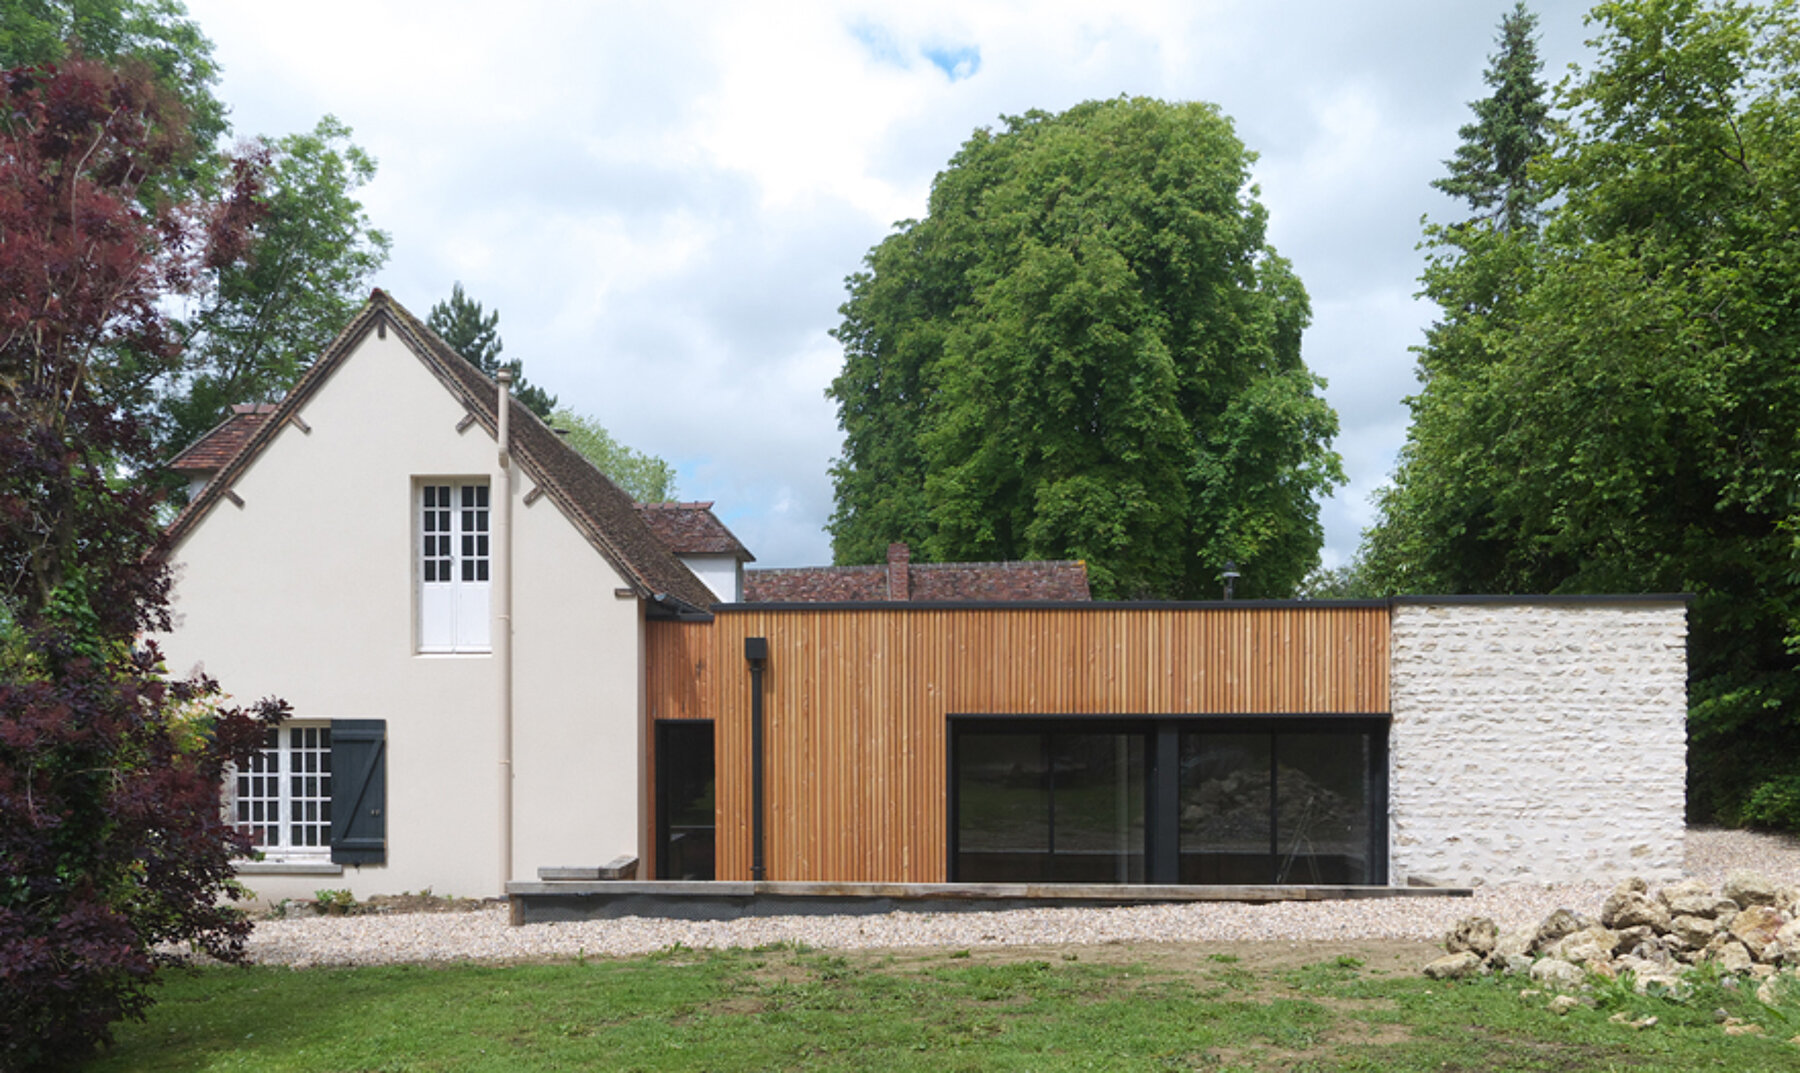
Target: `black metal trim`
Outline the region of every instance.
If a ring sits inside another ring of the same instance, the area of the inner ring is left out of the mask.
[[[893,610],[898,611],[990,610],[1087,610],[1094,611],[1133,610],[1284,609],[1300,607],[1337,608],[1382,608],[1388,606],[1388,599],[1334,600],[1257,600],[1236,599],[1197,601],[1070,601],[1036,600],[924,601],[759,602],[721,603],[711,609],[717,613]]]
[[[1390,836],[1389,799],[1390,775],[1389,771],[1390,753],[1389,734],[1384,733],[1370,735],[1374,755],[1370,758],[1372,789],[1369,806],[1372,838],[1371,882],[1385,886],[1389,881]]]
[[[712,613],[861,611],[1030,610],[1085,610],[1098,612],[1118,610],[1236,610],[1313,608],[1328,609],[1379,609],[1397,606],[1466,605],[1584,605],[1691,603],[1694,593],[1627,593],[1623,594],[1409,595],[1367,599],[1279,599],[1180,601],[1035,601],[1031,600],[931,601],[753,602],[713,604]]]
[[[947,827],[945,844],[946,868],[944,874],[947,879],[953,879],[957,873],[957,861],[960,843],[958,821],[960,810],[960,801],[958,772],[957,737],[950,717],[945,718],[945,752],[947,780],[946,807],[946,819]]]
[[[714,618],[711,612],[665,593],[654,593],[649,596],[646,602],[646,619],[660,621],[711,622]]]
[[[1151,884],[1179,884],[1179,833],[1180,811],[1179,782],[1179,726],[1174,720],[1162,720],[1155,724],[1150,735],[1150,746],[1153,751],[1149,764],[1149,801],[1146,808],[1147,878]]]
[[[1120,723],[1136,722],[1154,730],[1153,724],[1164,722],[1204,721],[1210,725],[1229,725],[1235,731],[1239,724],[1248,727],[1264,727],[1273,722],[1285,724],[1316,722],[1320,728],[1340,729],[1343,723],[1360,720],[1384,724],[1391,723],[1392,717],[1390,712],[1257,712],[1220,714],[1191,712],[1157,713],[949,713],[945,718],[974,722],[1023,723],[1054,722],[1064,731],[1071,725],[1090,723],[1099,728],[1114,729]]]

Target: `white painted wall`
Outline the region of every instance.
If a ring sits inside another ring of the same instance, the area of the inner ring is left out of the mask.
[[[306,897],[321,888],[349,888],[358,896],[430,889],[447,896],[495,896],[503,892],[498,859],[498,685],[492,655],[417,655],[415,486],[419,478],[498,477],[495,440],[478,425],[456,432],[465,411],[393,332],[384,341],[371,334],[309,401],[302,413],[310,434],[289,424],[234,486],[244,506],[221,500],[176,550],[175,632],[161,642],[173,673],[201,666],[241,700],[278,694],[303,718],[378,718],[387,720],[387,861],[329,876],[252,874],[244,881],[265,898]],[[599,864],[621,853],[641,853],[637,754],[642,705],[640,601],[613,595],[625,583],[546,497],[524,507],[531,484],[514,470],[515,878],[534,879],[540,865]]]
[[[743,570],[742,562],[734,555],[693,554],[679,556],[682,562],[704,583],[721,602],[735,603],[741,601]]]
[[[1606,882],[1631,874],[1653,881],[1677,878],[1683,867],[1686,716],[1685,606],[1679,602],[1398,604],[1393,608],[1390,760],[1391,882],[1460,885],[1517,882]]]

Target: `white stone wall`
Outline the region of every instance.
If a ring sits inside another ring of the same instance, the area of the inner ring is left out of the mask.
[[[1394,884],[1461,885],[1518,882],[1606,882],[1629,874],[1660,881],[1677,877],[1683,868],[1686,720],[1685,605],[1677,601],[1400,603],[1393,607],[1391,659],[1390,814],[1390,878]]]

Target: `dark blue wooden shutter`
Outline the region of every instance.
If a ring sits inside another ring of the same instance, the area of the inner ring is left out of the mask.
[[[385,859],[385,720],[333,720],[331,725],[332,793],[331,861],[343,864],[382,863]]]

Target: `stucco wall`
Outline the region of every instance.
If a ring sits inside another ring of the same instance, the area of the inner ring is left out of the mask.
[[[742,582],[743,570],[741,561],[732,555],[689,554],[680,556],[681,561],[702,581],[719,601],[729,603],[738,602],[742,597]]]
[[[1391,658],[1392,726],[1390,741],[1391,880],[1395,883],[1472,885],[1481,883],[1603,881],[1633,873],[1654,880],[1676,878],[1682,869],[1685,779],[1685,606],[1678,601],[1542,602],[1400,602],[1393,609]]]
[[[387,858],[384,864],[345,868],[342,875],[249,874],[243,880],[263,898],[308,897],[319,888],[349,888],[359,896],[430,888],[442,895],[498,896],[498,678],[492,654],[421,655],[416,652],[416,487],[420,478],[496,480],[495,440],[477,424],[457,432],[465,411],[394,333],[366,338],[300,412],[310,432],[288,425],[234,486],[244,505],[221,500],[176,549],[175,633],[162,641],[172,672],[202,666],[240,699],[280,695],[305,719],[383,719],[387,728]],[[515,878],[535,879],[538,866],[601,863],[621,853],[639,853],[640,615],[639,601],[614,596],[624,582],[547,497],[522,505],[532,483],[514,470]]]

